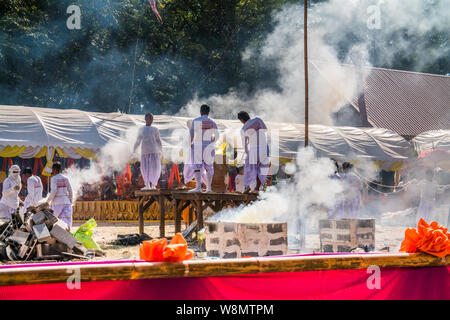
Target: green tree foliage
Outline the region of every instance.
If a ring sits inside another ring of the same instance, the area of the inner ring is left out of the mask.
[[[272,14],[287,3],[300,1],[289,0],[164,0],[158,8],[163,20],[162,24],[154,15],[147,0],[8,0],[0,3],[0,104],[25,105],[42,107],[73,108],[104,112],[121,111],[135,113],[150,111],[157,113],[175,113],[196,94],[202,96],[225,93],[230,87],[238,87],[249,92],[258,88],[276,86],[274,71],[250,59],[244,65],[241,54],[250,46],[257,51],[264,43],[264,39],[273,29]],[[81,30],[70,30],[65,26],[69,15],[66,10],[71,3],[81,7]],[[424,72],[442,73],[448,69],[448,60],[443,60],[437,65],[430,65]],[[446,45],[447,35],[434,34],[429,37],[430,45]],[[396,65],[387,67],[407,68],[414,59],[414,55],[408,55]]]

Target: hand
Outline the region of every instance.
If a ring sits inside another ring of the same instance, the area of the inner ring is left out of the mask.
[[[17,184],[14,188],[14,190],[20,190],[20,186],[18,185]]]

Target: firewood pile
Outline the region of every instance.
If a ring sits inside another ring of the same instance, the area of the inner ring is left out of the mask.
[[[80,258],[84,259],[88,258],[88,251],[73,235],[69,233],[67,224],[53,215],[53,211],[49,207],[46,202],[35,207],[29,207],[25,213],[20,213],[19,209],[11,217],[11,221],[4,221],[0,220],[0,260],[5,261],[55,260],[68,260],[76,258]]]

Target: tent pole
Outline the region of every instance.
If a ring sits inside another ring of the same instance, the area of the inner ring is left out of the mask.
[[[304,146],[307,147],[309,138],[309,93],[308,72],[308,31],[307,26],[308,20],[307,22],[308,14],[307,12],[308,8],[308,0],[304,0],[304,61],[305,83],[305,139]]]

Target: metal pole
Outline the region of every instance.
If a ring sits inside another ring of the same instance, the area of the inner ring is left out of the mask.
[[[307,38],[308,32],[307,26],[308,22],[307,20],[308,14],[307,12],[308,8],[308,0],[304,0],[304,61],[305,83],[305,147],[309,146],[308,145],[309,133],[309,94],[308,71],[308,36]]]

